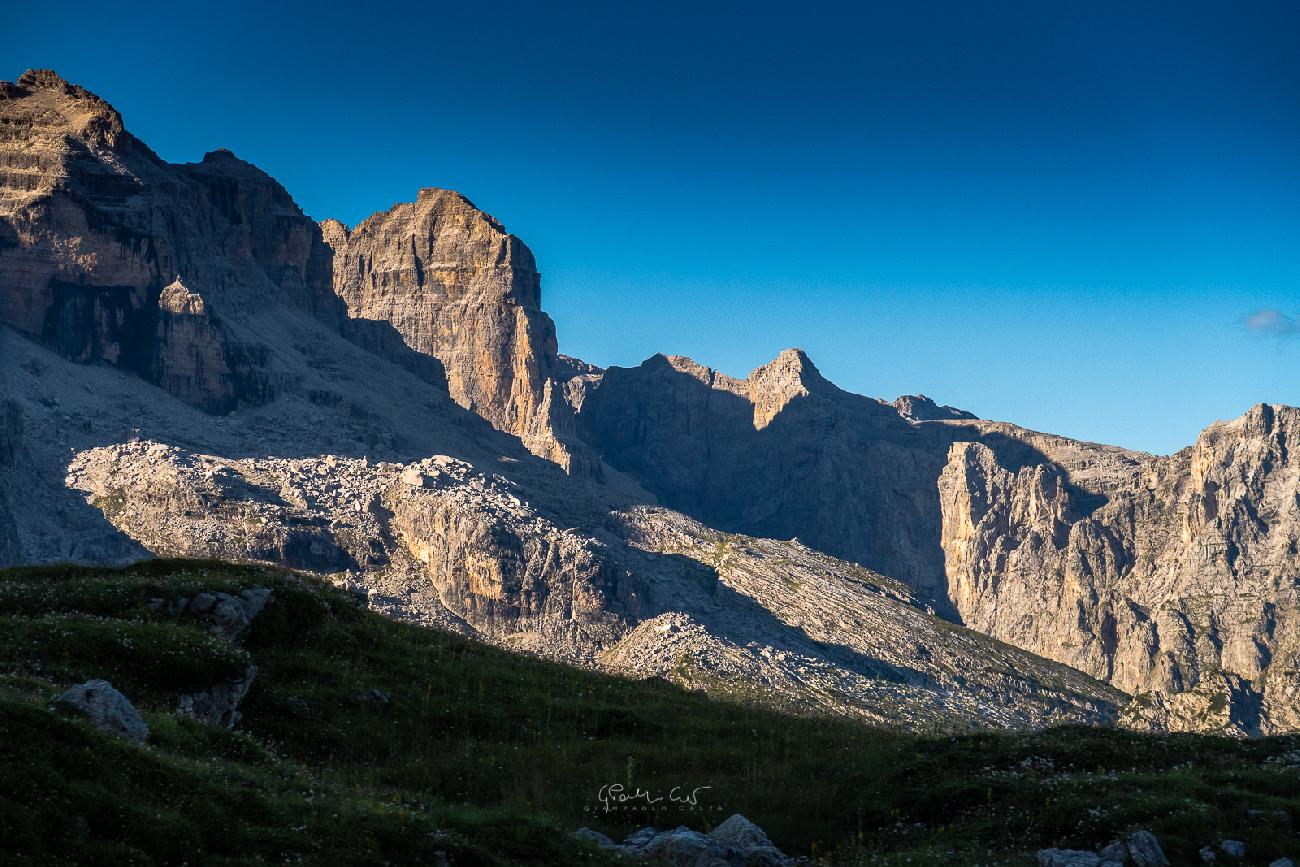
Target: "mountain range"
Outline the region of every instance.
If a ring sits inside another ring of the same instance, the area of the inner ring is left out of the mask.
[[[915,394],[890,402],[849,393],[825,379],[804,352],[790,348],[742,381],[683,357],[657,355],[635,368],[604,368],[561,354],[554,325],[542,308],[540,269],[527,245],[457,192],[428,188],[355,226],[307,217],[273,177],[221,149],[192,164],[168,164],[130,133],[112,105],[47,70],[0,84],[0,564],[121,563],[156,555],[273,562],[326,577],[390,616],[470,635],[514,650],[627,675],[916,731],[1041,726],[1064,722],[1251,735],[1300,730],[1300,409],[1266,404],[1207,428],[1190,448],[1162,457],[989,422]]]

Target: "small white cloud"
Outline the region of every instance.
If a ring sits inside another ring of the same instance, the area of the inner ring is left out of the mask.
[[[1282,337],[1300,335],[1300,323],[1293,317],[1289,316],[1274,308],[1265,308],[1253,312],[1246,317],[1244,321],[1245,327],[1250,331],[1257,334]]]

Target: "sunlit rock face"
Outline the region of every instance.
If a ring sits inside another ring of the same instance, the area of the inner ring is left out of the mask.
[[[531,451],[583,476],[598,471],[587,450],[573,438],[572,410],[562,398],[554,323],[540,308],[541,278],[530,249],[520,240],[458,193],[440,189],[423,189],[414,203],[401,203],[350,229],[333,219],[322,224],[325,239],[334,251],[334,288],[352,317],[391,323],[411,348],[441,361],[453,399],[504,431],[518,436]]]
[[[1091,510],[1067,484],[1068,474],[1049,463],[1009,470],[984,445],[954,444],[940,481],[946,566],[954,602],[965,624],[1073,666],[1140,696],[1128,712],[1131,724],[1170,730],[1221,730],[1238,733],[1294,731],[1300,723],[1300,658],[1300,493],[1300,409],[1259,404],[1239,419],[1209,426],[1193,446],[1167,458],[1150,457],[1106,493],[1106,502]]]

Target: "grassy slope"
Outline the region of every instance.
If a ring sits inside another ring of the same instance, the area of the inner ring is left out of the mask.
[[[760,707],[721,702],[662,683],[627,681],[520,657],[453,636],[387,620],[308,579],[264,568],[162,560],[122,570],[63,568],[0,571],[0,862],[37,863],[205,862],[432,863],[441,850],[457,864],[602,863],[608,858],[571,842],[567,832],[585,823],[617,835],[643,825],[708,827],[736,811],[751,817],[791,854],[829,854],[844,862],[955,863],[1028,863],[1040,845],[1098,846],[1129,827],[1153,829],[1177,863],[1194,863],[1198,846],[1227,836],[1245,839],[1256,863],[1300,851],[1289,822],[1300,813],[1300,738],[1244,742],[1189,736],[1155,737],[1112,731],[1061,729],[1040,733],[921,738],[877,732],[842,720],[788,717]],[[148,600],[259,584],[277,592],[242,649],[152,611]],[[61,687],[92,677],[106,677],[141,707],[154,734],[149,747],[136,747],[44,709]],[[214,729],[170,714],[178,695],[242,670],[250,657],[260,669],[236,731]],[[707,785],[694,812],[602,813],[596,798],[601,785],[615,782],[656,790]],[[374,688],[392,695],[388,704],[363,699]]]

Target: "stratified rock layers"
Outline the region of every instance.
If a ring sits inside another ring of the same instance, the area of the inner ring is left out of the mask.
[[[266,370],[266,348],[233,324],[240,316],[285,306],[336,320],[328,257],[317,229],[270,176],[224,152],[209,154],[200,165],[170,166],[124,129],[120,115],[105,101],[47,71],[33,71],[0,89],[0,320],[76,361],[108,363],[136,373],[189,403],[218,414],[271,399],[277,378]]]
[[[391,322],[412,349],[441,360],[451,394],[458,403],[484,417],[500,430],[519,436],[530,451],[583,475],[593,470],[585,449],[572,439],[572,414],[553,378],[558,368],[555,327],[540,307],[540,275],[529,247],[460,194],[442,189],[423,189],[414,203],[401,203],[349,229],[334,219],[322,223],[324,238],[334,250],[334,288],[354,318]]]
[[[1300,409],[1260,404],[1240,419],[1210,426],[1193,446],[1169,458],[1151,458],[1108,494],[1106,503],[1085,514],[1067,486],[1066,473],[1050,464],[1007,470],[987,447],[972,443],[954,444],[939,483],[943,515],[943,545],[952,597],[965,624],[1080,669],[1139,696],[1130,712],[1132,724],[1173,730],[1221,730],[1239,733],[1294,731],[1300,724],[1300,557],[1300,466],[1294,458],[1300,445]]]

